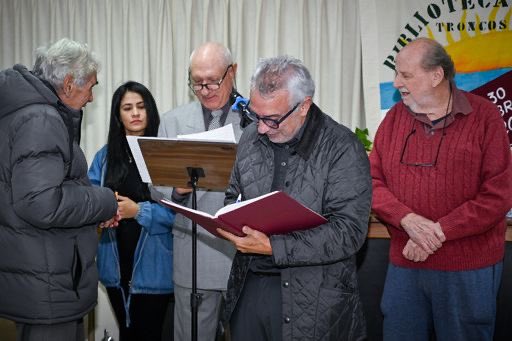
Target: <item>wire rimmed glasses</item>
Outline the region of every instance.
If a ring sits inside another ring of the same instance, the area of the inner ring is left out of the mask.
[[[446,134],[445,132],[447,117],[446,115],[443,120],[445,120],[443,126],[440,139],[435,156],[434,161],[426,162],[410,162],[404,161],[404,156],[408,147],[411,136],[416,133],[416,127],[415,129],[416,120],[414,121],[411,132],[407,136],[403,147],[401,152],[400,163],[404,165],[418,167],[435,167],[437,163],[442,143]]]

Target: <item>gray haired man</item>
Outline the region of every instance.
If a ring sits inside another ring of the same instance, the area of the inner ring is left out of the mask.
[[[47,48],[38,49],[34,73],[20,64],[0,72],[0,188],[0,291],[0,315],[17,323],[17,340],[84,340],[83,317],[96,306],[98,278],[95,261],[97,242],[96,228],[99,224],[111,226],[118,224],[117,205],[114,193],[109,188],[91,187],[87,174],[87,163],[79,144],[79,133],[83,107],[93,100],[92,88],[97,82],[98,63],[85,44],[63,38]]]
[[[225,320],[230,321],[232,340],[362,340],[365,335],[365,323],[357,288],[355,254],[365,241],[372,193],[369,163],[363,146],[349,129],[334,121],[313,103],[315,85],[308,70],[300,60],[286,56],[260,60],[251,80],[249,115],[255,122],[246,128],[240,140],[234,167],[226,194],[226,204],[232,203],[240,196],[245,201],[276,190],[281,190],[329,220],[326,223],[310,229],[279,235],[268,236],[256,230],[250,222],[244,227],[245,237],[238,237],[222,230],[217,231],[233,243],[238,251],[234,259],[228,284],[225,314]]]

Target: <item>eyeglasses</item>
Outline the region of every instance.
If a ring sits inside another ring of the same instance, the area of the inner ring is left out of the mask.
[[[448,118],[445,116],[440,140],[437,149],[435,157],[433,161],[429,162],[408,162],[404,161],[404,157],[408,144],[410,137],[416,133],[415,125],[417,120],[414,121],[411,132],[407,135],[401,154],[400,163],[408,166],[423,167],[432,167],[436,166],[441,147],[445,134],[446,122]]]
[[[231,63],[226,69],[226,70],[223,75],[218,81],[209,83],[193,83],[190,78],[190,71],[189,74],[189,81],[188,85],[192,91],[197,92],[201,91],[204,87],[208,90],[217,90],[219,89],[227,74],[229,70],[233,65]]]
[[[442,134],[439,143],[434,161],[432,162],[416,162],[410,163],[403,160],[406,149],[410,138],[416,131],[415,126],[416,122],[415,118],[413,121],[412,130],[408,135],[405,140],[404,146],[401,153],[400,163],[406,165],[410,166],[423,167],[434,167],[437,163],[438,158],[440,150],[445,134],[445,130],[448,119],[449,108],[452,97],[452,84],[450,81],[450,91],[445,113],[443,117],[444,121],[442,130]]]
[[[250,108],[245,112],[249,119],[250,119],[254,122],[262,121],[264,124],[273,129],[278,129],[280,124],[289,116],[295,111],[301,102],[298,102],[293,108],[280,118],[278,119],[274,119],[260,116],[250,109]],[[246,105],[248,106],[250,102]]]

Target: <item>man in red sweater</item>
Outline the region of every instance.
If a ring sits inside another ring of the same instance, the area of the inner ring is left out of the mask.
[[[454,82],[455,71],[453,62],[442,46],[433,39],[420,38],[406,45],[397,55],[394,85],[403,97],[386,115],[377,132],[370,158],[373,183],[373,210],[386,225],[391,236],[390,259],[381,306],[384,317],[384,340],[429,340],[434,331],[438,340],[493,340],[497,292],[500,284],[504,252],[506,223],[505,216],[512,205],[512,169],[509,142],[498,109],[486,99],[457,89]]]

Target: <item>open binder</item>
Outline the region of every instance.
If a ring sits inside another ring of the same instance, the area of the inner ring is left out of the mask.
[[[165,205],[182,214],[203,227],[212,234],[216,236],[221,237],[216,230],[220,228],[239,236],[245,235],[242,231],[243,226],[247,225],[268,235],[289,233],[295,231],[312,228],[327,222],[327,219],[303,205],[283,192],[279,191],[275,191],[256,198],[240,202],[223,207],[213,215],[186,207],[180,205],[164,199],[160,201]]]

